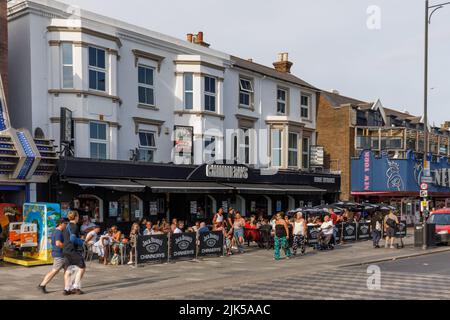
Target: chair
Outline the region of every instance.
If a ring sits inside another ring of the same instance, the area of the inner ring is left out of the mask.
[[[84,243],[83,246],[83,257],[85,261],[90,262],[92,261],[94,254],[93,249],[93,245],[91,245]]]

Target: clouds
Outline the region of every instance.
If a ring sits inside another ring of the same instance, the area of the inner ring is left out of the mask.
[[[412,113],[421,115],[423,106],[423,41],[424,0],[287,0],[188,0],[129,0],[125,3],[117,0],[65,0],[65,2],[78,5],[89,10],[183,39],[188,32],[205,31],[205,40],[213,48],[245,58],[252,58],[256,61],[270,66],[275,59],[278,52],[287,51],[294,64],[292,72],[311,83],[324,89],[337,88],[344,94],[371,101],[380,98],[386,106],[408,110]],[[450,113],[446,108],[450,99],[450,6],[435,14],[430,31],[430,86],[437,88],[430,93],[430,120],[439,123],[450,118]],[[374,5],[381,9],[381,30],[371,30],[367,28],[367,8]]]

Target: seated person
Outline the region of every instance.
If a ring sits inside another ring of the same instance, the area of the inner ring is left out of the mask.
[[[91,221],[89,216],[85,215],[83,217],[83,222],[80,228],[80,231],[82,235],[87,235],[95,226],[95,224]]]
[[[327,246],[330,242],[332,238],[334,228],[333,223],[329,216],[327,215],[324,220],[320,228],[321,230],[318,236],[319,242],[323,248],[324,247]]]
[[[99,257],[100,262],[102,262],[106,265],[108,264],[109,248],[112,242],[112,232],[110,228],[109,230],[99,237],[99,239],[94,243],[92,248],[93,252],[97,254]]]
[[[149,221],[147,221],[146,224],[145,228],[143,232],[144,237],[145,236],[150,235],[154,234],[153,233],[152,223]]]
[[[209,232],[209,228],[207,227],[205,222],[201,222],[200,224],[200,228],[198,230],[199,235],[200,233]]]
[[[118,254],[119,252],[119,248],[122,238],[122,234],[121,232],[116,225],[114,225],[111,227],[112,235],[112,247],[114,254]]]
[[[151,234],[154,235],[159,235],[164,234],[164,232],[160,230],[162,229],[156,225],[153,228],[153,230]]]
[[[89,247],[93,246],[99,239],[100,230],[101,230],[100,226],[96,225],[93,230],[89,232],[86,236],[85,241],[86,245]]]

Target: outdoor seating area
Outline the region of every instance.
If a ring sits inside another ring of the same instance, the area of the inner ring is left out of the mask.
[[[82,237],[85,241],[84,250],[85,259],[89,262],[96,260],[105,265],[136,265],[136,249],[137,239],[142,236],[159,236],[171,243],[173,235],[195,235],[196,253],[200,245],[200,235],[204,233],[220,234],[223,238],[223,255],[231,255],[245,252],[247,248],[251,248],[271,250],[275,249],[275,227],[278,214],[268,218],[261,214],[257,216],[243,217],[240,212],[230,208],[227,215],[220,209],[214,216],[211,222],[199,220],[192,224],[174,219],[169,224],[165,218],[154,223],[144,218],[132,225],[131,230],[121,230],[114,225],[104,230],[90,221],[89,217],[84,216],[80,228]],[[300,215],[307,225],[304,244],[316,250],[332,250],[338,244],[354,241],[372,240],[372,230],[374,226],[371,220],[375,213],[382,219],[390,212],[396,212],[396,208],[386,204],[378,204],[347,202],[338,202],[333,204],[304,208],[300,208],[286,212],[284,219],[291,235],[287,243],[287,247],[293,247],[295,237],[293,233],[295,225],[296,214],[301,213]],[[332,234],[323,235],[322,228],[327,216],[333,227]],[[401,232],[406,232],[406,227],[403,226]],[[399,221],[404,224],[400,216]],[[168,255],[172,254],[168,248]]]

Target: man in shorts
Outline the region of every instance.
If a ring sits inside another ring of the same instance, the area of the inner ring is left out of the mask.
[[[64,246],[63,255],[65,259],[65,265],[66,269],[64,277],[65,282],[63,294],[66,295],[75,294],[79,295],[84,293],[81,289],[81,281],[84,275],[86,267],[83,256],[81,252],[85,241],[80,238],[80,232],[78,226],[79,216],[77,211],[69,211],[68,216],[69,222],[63,234],[64,236]],[[74,281],[72,285],[72,269],[77,269]]]
[[[387,216],[385,217],[384,222],[385,231],[386,235],[385,248],[388,248],[389,242],[390,244],[390,248],[393,249],[395,248],[393,244],[393,243],[395,239],[395,230],[396,226],[400,223],[397,217],[392,210],[391,210]]]
[[[65,229],[69,221],[67,218],[62,218],[57,221],[57,226],[53,232],[51,237],[52,251],[53,262],[53,266],[51,271],[47,273],[42,282],[38,285],[38,289],[44,293],[48,293],[46,289],[46,285],[58,274],[61,269],[65,269],[65,260],[63,256],[63,252],[64,240],[63,232]]]

